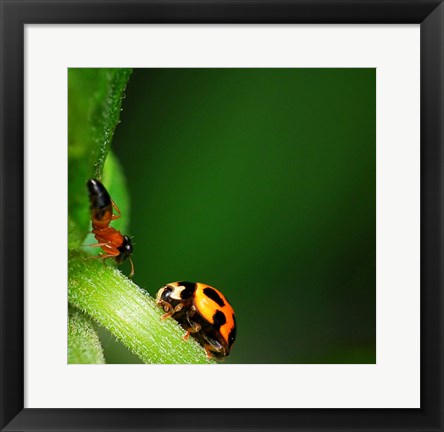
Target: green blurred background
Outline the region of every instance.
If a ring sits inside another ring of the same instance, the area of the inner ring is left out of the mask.
[[[166,283],[181,280],[205,282],[221,290],[235,309],[238,329],[237,340],[226,363],[375,363],[376,359],[376,85],[376,69],[135,69],[128,84],[120,124],[115,133],[113,148],[122,165],[127,178],[131,201],[130,234],[134,236],[135,282],[153,294]],[[102,331],[105,353],[108,363],[138,362],[129,352]]]

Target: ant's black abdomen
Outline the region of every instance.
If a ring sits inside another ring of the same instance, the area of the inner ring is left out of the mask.
[[[94,214],[94,217],[100,220],[104,215],[107,211],[110,212],[112,211],[112,203],[111,198],[107,190],[99,180],[94,179],[90,179],[87,183],[90,198],[91,208]]]

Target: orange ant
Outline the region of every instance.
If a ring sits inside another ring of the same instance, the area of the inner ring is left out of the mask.
[[[132,242],[128,236],[124,236],[117,230],[110,226],[111,221],[120,218],[120,211],[101,182],[95,179],[90,179],[87,183],[91,207],[92,218],[92,232],[99,243],[88,245],[94,247],[101,247],[106,254],[102,254],[98,257],[102,259],[114,258],[119,265],[129,257],[131,265],[130,279],[134,274],[134,266],[131,257],[133,250]],[[113,209],[116,210],[117,214],[113,214]]]

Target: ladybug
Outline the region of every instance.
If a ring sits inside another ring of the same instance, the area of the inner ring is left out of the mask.
[[[101,254],[99,258],[104,259],[113,258],[119,264],[129,258],[131,267],[130,279],[134,274],[134,266],[131,257],[133,250],[133,246],[130,238],[114,228],[110,226],[111,221],[120,218],[120,211],[112,199],[103,184],[98,179],[90,179],[87,183],[89,194],[91,210],[92,232],[99,243],[88,245],[92,247],[101,247],[106,254]],[[116,210],[117,214],[113,214],[113,209]]]
[[[165,312],[160,319],[172,317],[187,331],[184,337],[184,341],[191,335],[202,345],[206,352],[208,358],[214,357],[220,359],[228,356],[236,337],[236,327],[234,310],[220,291],[206,284],[182,281],[170,283],[160,289],[156,295],[157,304],[162,307]]]

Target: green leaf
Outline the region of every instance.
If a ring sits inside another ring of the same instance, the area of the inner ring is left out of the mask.
[[[93,324],[89,318],[79,311],[71,307],[69,308],[68,323],[68,364],[101,364],[105,363],[102,347],[100,341]]]
[[[183,340],[184,331],[175,320],[169,319],[162,321],[160,318],[163,312],[156,304],[155,300],[116,269],[79,251],[70,251],[68,266],[68,294],[69,302],[90,316],[102,326],[109,330],[119,340],[146,363],[179,364],[201,364],[210,363],[206,356],[204,349],[193,339]]]
[[[73,68],[68,70],[68,210],[71,225],[76,224],[75,228],[69,228],[69,246],[72,248],[80,245],[88,229],[89,219],[89,205],[85,187],[86,181],[90,178],[102,179],[104,166],[114,132],[119,121],[122,101],[124,97],[124,91],[131,72],[131,69],[103,69]]]

